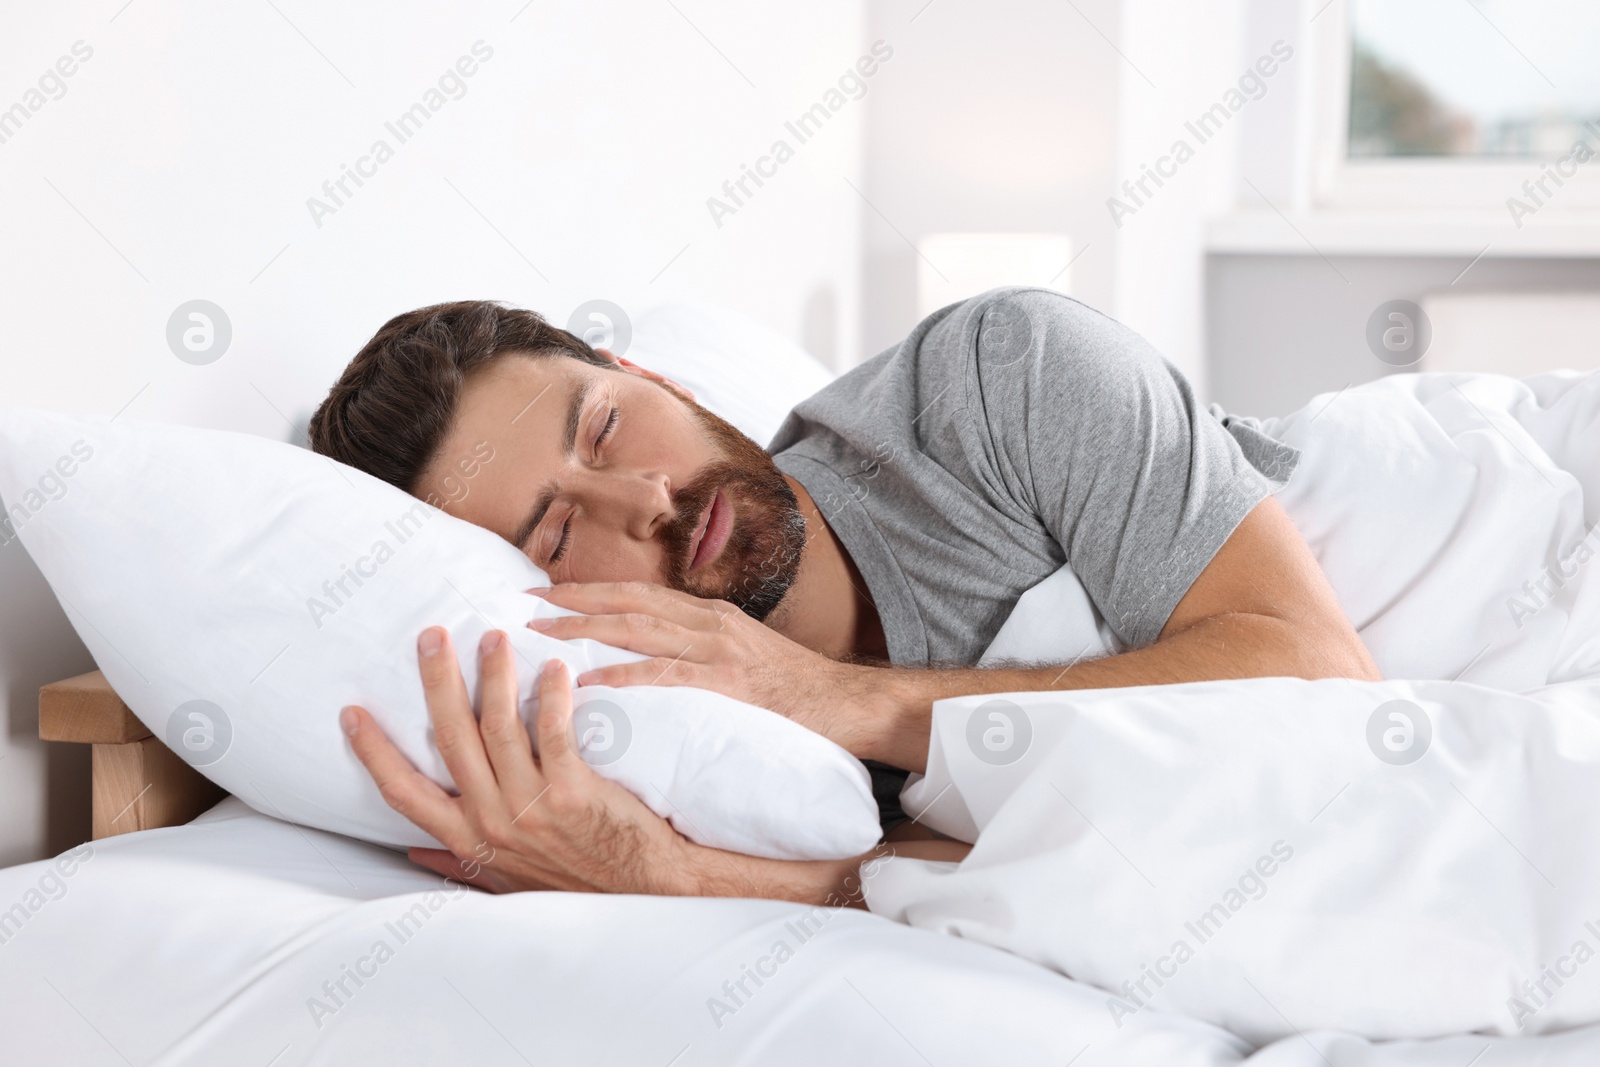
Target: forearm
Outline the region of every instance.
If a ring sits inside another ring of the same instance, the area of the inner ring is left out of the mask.
[[[818,861],[791,861],[768,859],[691,845],[688,855],[675,865],[673,891],[680,895],[774,899],[817,905],[863,907],[860,891],[859,870],[862,864],[876,858],[878,849],[850,859]]]
[[[860,668],[856,678],[872,727],[856,755],[918,772],[925,772],[933,702],[947,697],[1006,692],[1122,687],[1232,678],[1286,676],[1307,678],[1348,677],[1377,680],[1380,676],[1358,639],[1337,634],[1316,637],[1277,617],[1245,613],[1226,613],[1208,617],[1147,647],[1125,653],[1052,666],[945,669]]]
[[[882,860],[892,856],[958,861],[967,854],[971,846],[950,840],[917,840],[913,841],[885,841],[869,852],[843,860],[795,861],[767,859],[686,844],[687,851],[675,865],[671,890],[680,895],[774,899],[823,906],[865,908],[864,883],[870,880]]]

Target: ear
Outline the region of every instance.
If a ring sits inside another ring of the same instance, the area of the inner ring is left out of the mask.
[[[658,373],[640,366],[604,348],[594,348],[596,353],[628,373],[659,383],[689,401],[695,401],[694,393],[680,384]]]

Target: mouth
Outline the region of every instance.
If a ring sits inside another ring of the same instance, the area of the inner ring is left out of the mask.
[[[691,541],[691,554],[689,570],[693,572],[714,561],[719,555],[725,546],[732,528],[732,511],[723,492],[718,490],[702,516]]]

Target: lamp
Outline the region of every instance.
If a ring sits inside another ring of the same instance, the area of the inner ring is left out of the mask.
[[[918,262],[917,298],[919,319],[945,306],[993,288],[1008,285],[1033,285],[1051,288],[1064,293],[1070,293],[1071,240],[1066,234],[1038,233],[937,233],[925,235],[917,242]]]

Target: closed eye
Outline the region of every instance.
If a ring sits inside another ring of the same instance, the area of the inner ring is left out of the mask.
[[[553,565],[561,560],[565,554],[570,544],[572,523],[570,516],[563,524],[561,537],[555,549],[549,557],[549,563]]]
[[[595,442],[595,447],[597,451],[610,435],[618,423],[620,415],[620,409],[614,405],[610,409],[608,417]]]
[[[594,449],[597,460],[601,447],[615,429],[620,419],[620,409],[612,404],[606,420],[595,439]],[[548,560],[550,566],[562,560],[570,545],[572,530],[572,520],[570,515],[563,524],[560,538],[556,547],[551,553]]]

